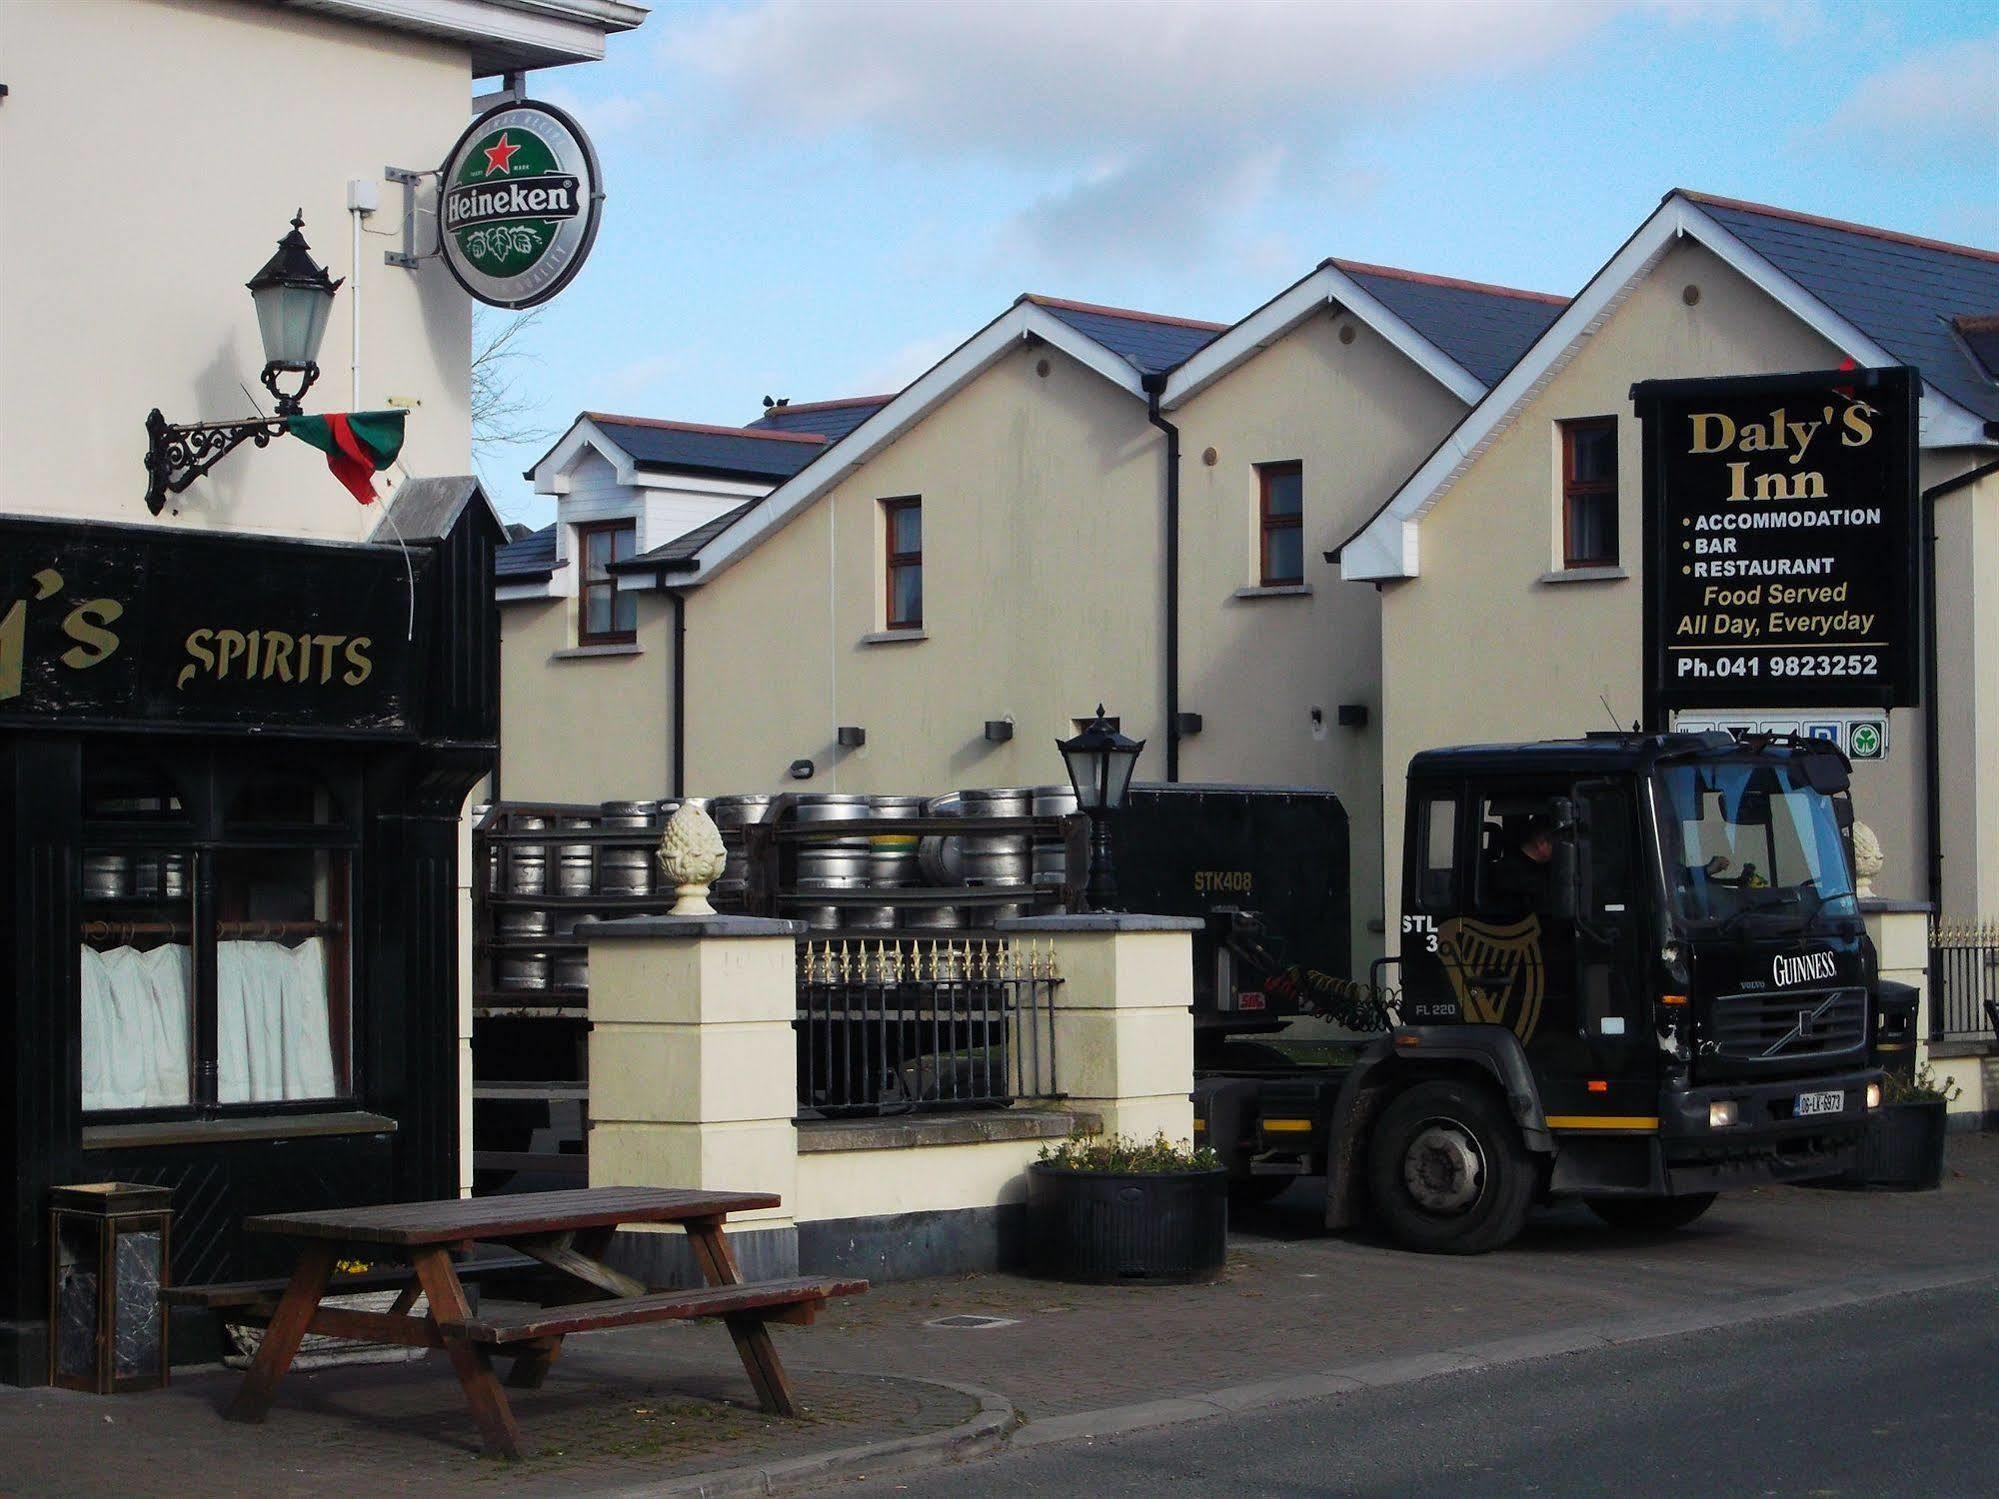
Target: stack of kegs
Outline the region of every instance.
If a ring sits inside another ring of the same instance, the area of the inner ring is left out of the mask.
[[[547,847],[543,843],[511,843],[507,848],[507,893],[511,895],[540,895],[548,892],[547,865]],[[519,814],[512,821],[512,831],[523,832],[539,831],[548,828],[548,819],[532,814]]]
[[[721,910],[741,910],[746,899],[748,864],[746,827],[763,822],[769,815],[774,799],[771,794],[743,794],[711,798],[706,808],[722,835],[727,857],[723,873],[712,888],[711,900]]]
[[[922,885],[933,887],[955,886],[963,883],[962,838],[931,835],[920,839],[918,850],[918,867]],[[908,908],[904,913],[903,927],[915,931],[954,931],[964,926],[964,908],[954,904]],[[951,792],[929,799],[925,806],[925,815],[932,817],[954,817],[963,815],[962,794]]]
[[[961,839],[963,883],[976,887],[1025,888],[1031,884],[1032,859],[1031,838],[1025,833],[967,835]],[[971,818],[1027,817],[1030,813],[1035,792],[1029,788],[990,788],[960,791],[961,815]],[[988,928],[997,920],[1025,914],[1025,903],[1011,903],[969,905],[968,912],[971,926]]]
[[[600,806],[601,826],[607,830],[631,830],[636,836],[631,843],[608,843],[601,849],[597,894],[609,896],[649,895],[653,892],[658,829],[678,806],[677,802],[645,801],[606,801]]]
[[[539,907],[505,906],[497,913],[494,934],[505,943],[498,956],[496,974],[499,987],[509,990],[538,991],[547,989],[551,981],[551,956],[544,946],[528,946],[524,944],[546,944],[552,932],[551,911]]]
[[[862,834],[849,837],[814,838],[797,844],[795,889],[798,894],[790,901],[791,915],[816,930],[830,930],[844,926],[841,906],[812,902],[813,893],[865,889],[869,882],[870,840]],[[869,797],[861,794],[814,793],[797,796],[791,808],[791,818],[802,826],[864,820],[872,815]]]
[[[593,893],[595,858],[593,845],[586,841],[558,845],[556,852],[557,876],[556,893],[565,896],[589,895]],[[586,831],[596,827],[596,819],[588,816],[573,815],[560,818],[560,827],[565,830]]]
[[[919,839],[913,835],[875,833],[868,840],[867,886],[872,889],[892,889],[920,884]],[[880,795],[868,797],[871,818],[900,820],[921,818],[925,811],[925,799],[918,796]],[[846,925],[865,930],[893,930],[897,926],[898,908],[893,904],[854,908]]]
[[[1066,845],[1059,833],[1035,836],[1032,846],[1032,883],[1045,892],[1048,887],[1061,885],[1067,876]],[[1073,787],[1065,785],[1050,785],[1034,788],[1031,794],[1032,814],[1037,818],[1070,816],[1078,811],[1077,799]],[[1060,911],[1067,908],[1057,898],[1050,909]]]

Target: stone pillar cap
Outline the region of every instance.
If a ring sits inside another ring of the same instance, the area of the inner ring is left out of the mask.
[[[584,918],[577,923],[576,935],[587,940],[627,939],[798,938],[808,931],[803,921],[736,915],[683,916],[651,915],[619,918]]]

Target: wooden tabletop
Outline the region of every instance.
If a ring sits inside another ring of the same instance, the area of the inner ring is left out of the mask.
[[[669,1223],[775,1207],[782,1200],[775,1194],[630,1187],[606,1187],[475,1198],[461,1198],[259,1216],[245,1220],[245,1230],[302,1238],[404,1246],[430,1245],[465,1240],[489,1240],[631,1223]]]

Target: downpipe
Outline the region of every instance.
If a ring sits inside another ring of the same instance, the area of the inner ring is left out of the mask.
[[[1161,415],[1160,398],[1166,383],[1165,373],[1145,373],[1141,384],[1147,395],[1147,421],[1167,436],[1164,494],[1165,506],[1165,714],[1167,727],[1165,781],[1170,784],[1179,782],[1180,719],[1179,666],[1180,602],[1180,475],[1181,457],[1179,428]]]

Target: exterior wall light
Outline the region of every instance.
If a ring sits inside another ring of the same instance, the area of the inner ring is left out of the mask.
[[[1085,895],[1089,908],[1101,911],[1119,910],[1107,815],[1124,805],[1136,761],[1146,745],[1120,733],[1100,703],[1095,718],[1072,739],[1056,741],[1077,798],[1078,808],[1090,816],[1092,835],[1090,865]]]
[[[998,744],[1012,740],[1015,725],[1011,719],[1003,718],[983,721],[983,736],[986,741]]]
[[[274,254],[247,284],[255,307],[266,361],[260,379],[276,401],[276,419],[172,425],[156,407],[147,418],[148,449],[145,460],[148,477],[146,502],[151,513],[159,515],[169,494],[178,495],[246,440],[261,448],[286,432],[285,418],[300,414],[302,398],[319,376],[317,357],[334,297],[341,283],[313,260],[302,232],[302,214],[296,215]],[[282,376],[295,377],[297,386],[288,392],[279,385]]]
[[[836,738],[838,745],[844,748],[859,748],[866,744],[866,730],[860,726],[847,725],[836,727]]]

